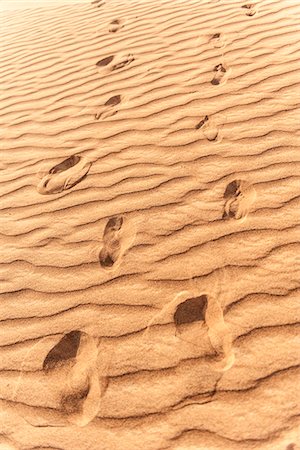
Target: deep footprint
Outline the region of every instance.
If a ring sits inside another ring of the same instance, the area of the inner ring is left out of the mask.
[[[103,389],[100,384],[97,366],[98,348],[95,339],[85,333],[78,331],[72,331],[66,335],[59,341],[47,355],[44,361],[43,368],[46,373],[51,370],[55,370],[62,366],[68,364],[68,372],[66,382],[62,384],[63,388],[61,393],[60,408],[69,422],[78,426],[84,426],[94,419],[98,412]]]
[[[37,189],[40,194],[55,194],[71,188],[77,184],[84,179],[88,172],[92,164],[84,158],[77,155],[73,155],[62,162],[51,168],[48,173],[42,179],[38,185]]]
[[[100,253],[99,257],[100,265],[105,269],[112,268],[120,256],[121,250],[120,233],[122,228],[123,222],[123,218],[119,215],[108,220],[103,235],[103,247]]]
[[[211,82],[212,85],[218,85],[225,82],[226,80],[225,74],[227,73],[227,69],[222,65],[224,64],[218,64],[214,69],[215,74],[214,77]]]
[[[255,188],[244,180],[234,180],[228,184],[225,191],[223,196],[225,201],[223,216],[222,218],[227,219],[233,218],[237,220],[244,220],[247,216],[256,198],[256,193]]]
[[[194,298],[188,299],[178,305],[175,312],[174,316],[174,320],[176,328],[181,326],[179,325],[187,324],[199,321],[205,321],[205,313],[207,305],[207,299],[206,295],[202,295],[202,296]]]
[[[96,64],[98,67],[102,67],[106,66],[112,62],[114,58],[113,54],[112,56],[110,56],[98,61]]]

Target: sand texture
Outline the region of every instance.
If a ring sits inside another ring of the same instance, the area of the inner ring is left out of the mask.
[[[114,0],[71,2],[0,1],[0,85],[1,89],[0,206],[0,450],[300,450],[300,300],[300,2],[293,0],[261,0],[251,4],[238,0]]]

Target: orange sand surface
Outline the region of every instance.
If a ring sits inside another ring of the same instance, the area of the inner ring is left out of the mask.
[[[300,340],[299,336],[300,240],[300,2],[293,0],[258,0],[253,4],[237,0],[182,0],[0,1],[0,119],[1,125],[0,174],[0,450],[300,450]]]

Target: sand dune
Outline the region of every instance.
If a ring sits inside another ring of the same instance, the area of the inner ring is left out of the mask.
[[[2,131],[0,168],[1,316],[0,351],[0,449],[133,450],[237,449],[298,450],[299,446],[299,280],[300,196],[299,69],[300,48],[299,31],[300,5],[291,0],[265,0],[248,3],[237,0],[135,1],[116,0],[76,1],[56,2],[1,2],[0,118]]]

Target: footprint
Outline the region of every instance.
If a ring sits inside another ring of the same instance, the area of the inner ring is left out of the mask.
[[[112,71],[121,69],[122,68],[130,64],[133,60],[134,62],[134,58],[132,54],[127,54],[129,55],[120,56],[117,62],[113,65],[111,69]]]
[[[114,107],[121,103],[121,95],[117,95],[112,97],[107,100],[102,108],[99,112],[95,114],[95,119],[99,121],[100,117],[104,119],[113,115],[117,114],[118,110]]]
[[[244,180],[234,180],[228,184],[224,193],[225,204],[224,209],[223,218],[227,219],[229,218],[233,218],[237,220],[245,220],[256,198],[256,192],[255,188]]]
[[[103,233],[103,246],[99,255],[99,260],[101,267],[107,270],[118,267],[122,259],[122,257],[125,253],[132,245],[135,239],[136,233],[136,228],[135,223],[130,222],[122,216],[114,216],[108,220]]]
[[[123,26],[121,25],[121,21],[118,19],[116,19],[111,22],[110,23],[109,32],[114,33],[120,30]]]
[[[102,67],[110,65],[110,70],[113,71],[120,69],[128,65],[133,61],[134,61],[134,58],[132,54],[128,54],[122,56],[116,57],[114,64],[111,64],[112,62],[115,58],[113,55],[105,58],[97,62],[96,64],[98,67]]]
[[[103,244],[104,244],[99,256],[100,264],[102,267],[107,269],[112,267],[116,262],[120,256],[121,250],[121,232],[123,224],[123,218],[119,215],[108,220],[104,231],[103,238]]]
[[[46,373],[58,369],[59,367],[67,365],[68,371],[66,380],[62,380],[62,390],[60,402],[60,407],[70,423],[80,426],[85,426],[96,417],[99,410],[101,397],[105,389],[105,384],[101,377],[101,384],[97,366],[98,348],[96,340],[92,337],[83,332],[77,331],[72,331],[63,337],[48,354],[44,361],[43,367]]]
[[[172,300],[165,305],[159,313],[154,316],[148,324],[143,335],[144,338],[149,338],[149,333],[150,327],[154,324],[158,324],[160,319],[164,318],[164,323],[170,323],[172,316],[175,326],[175,336],[179,337],[177,333],[182,334],[186,331],[185,335],[188,339],[183,339],[192,344],[197,346],[195,339],[197,335],[197,328],[191,328],[192,334],[188,332],[186,325],[198,322],[200,327],[205,324],[209,340],[215,353],[212,364],[214,370],[223,372],[231,368],[235,360],[235,356],[232,349],[232,337],[228,327],[224,320],[223,311],[220,305],[212,296],[202,295],[195,297],[190,296],[191,292],[186,291],[182,291]]]
[[[198,321],[204,323],[207,301],[206,295],[202,295],[198,297],[192,297],[190,291],[182,291],[176,295],[174,299],[168,302],[149,322],[143,336],[148,338],[150,329],[152,325],[157,324],[160,319],[164,319],[164,323],[168,323],[173,322],[175,326],[175,337],[178,331],[180,335],[182,331],[186,330],[186,325],[194,323]]]
[[[100,67],[107,66],[109,64],[113,61],[114,57],[113,55],[111,56],[110,56],[98,61],[96,64],[99,68]]]
[[[55,166],[49,170],[48,174],[44,175],[37,187],[38,192],[41,194],[52,194],[59,193],[65,190],[67,190],[79,183],[87,174],[92,164],[85,158],[78,155],[73,155],[65,160],[61,163]]]
[[[201,129],[204,135],[208,141],[212,141],[219,142],[221,141],[221,137],[219,133],[219,130],[215,122],[206,115],[196,126],[195,128],[197,129]]]
[[[223,48],[226,46],[226,42],[225,38],[222,34],[218,32],[218,33],[213,34],[210,39],[210,41],[215,48]]]
[[[229,75],[229,71],[227,70],[223,64],[219,64],[215,66],[214,70],[215,74],[213,79],[211,80],[211,84],[216,85],[225,84],[227,80]]]
[[[251,17],[255,15],[257,11],[256,5],[254,4],[246,4],[242,6],[242,8],[247,9],[246,15]]]

